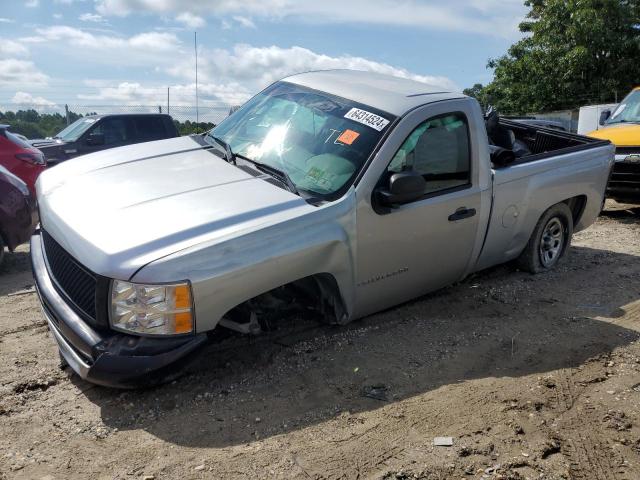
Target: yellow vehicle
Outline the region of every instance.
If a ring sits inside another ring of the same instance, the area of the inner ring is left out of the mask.
[[[619,104],[613,112],[607,111],[602,112],[600,120],[601,129],[591,132],[588,136],[611,141],[616,147],[615,162],[607,188],[606,196],[622,203],[631,203],[640,204],[640,87],[637,87]]]

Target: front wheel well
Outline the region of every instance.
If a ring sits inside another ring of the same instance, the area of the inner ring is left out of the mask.
[[[244,333],[255,334],[273,329],[279,318],[299,314],[312,314],[327,322],[340,324],[345,323],[348,315],[338,284],[334,276],[329,273],[317,273],[282,285],[245,301],[229,310],[220,321],[221,326]]]

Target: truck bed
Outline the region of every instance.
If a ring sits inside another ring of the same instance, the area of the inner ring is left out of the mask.
[[[607,141],[552,129],[529,125],[500,118],[500,126],[512,130],[515,135],[516,139],[524,143],[531,152],[531,154],[518,158],[512,163],[504,168],[518,164],[527,163],[547,158],[551,156],[569,153],[594,148],[610,143]]]
[[[571,206],[574,213],[574,231],[580,231],[595,221],[602,207],[603,196],[613,162],[614,146],[608,142],[563,132],[524,126],[514,125],[514,132],[523,141],[531,142],[532,154],[521,158],[506,166],[493,169],[493,204],[484,247],[477,265],[478,269],[515,259],[524,248],[537,221],[549,206],[563,201]],[[513,122],[505,122],[505,126],[512,128]]]

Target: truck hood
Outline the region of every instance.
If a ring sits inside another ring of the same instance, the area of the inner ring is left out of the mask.
[[[640,124],[620,124],[618,125],[611,125],[592,132],[587,135],[591,137],[610,141],[617,146],[640,146]]]
[[[138,269],[157,259],[203,242],[217,242],[303,214],[314,209],[300,197],[267,181],[268,177],[252,175],[222,159],[195,137],[180,137],[102,151],[70,160],[41,174],[37,183],[37,189],[42,227],[64,248],[83,265],[95,273],[112,278],[129,279]]]
[[[69,148],[69,144],[61,140],[45,139],[36,139],[34,140],[30,140],[29,142],[33,148],[37,148],[44,154],[48,164],[52,165],[65,160],[68,158],[67,148]]]
[[[45,139],[32,139],[28,141],[33,147],[40,148],[44,148],[64,145],[66,142],[60,139],[47,138]]]

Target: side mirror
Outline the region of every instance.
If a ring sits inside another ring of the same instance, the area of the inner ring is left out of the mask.
[[[418,199],[423,196],[426,188],[426,183],[422,175],[413,170],[409,170],[402,172],[393,174],[390,179],[388,189],[382,187],[376,190],[379,201],[382,205],[390,207],[394,205],[404,204]]]
[[[601,126],[603,126],[610,117],[611,115],[611,111],[609,110],[604,110],[600,113],[599,124]]]
[[[86,144],[92,146],[100,146],[105,144],[105,139],[104,134],[100,133],[93,133],[88,136],[86,140]]]

